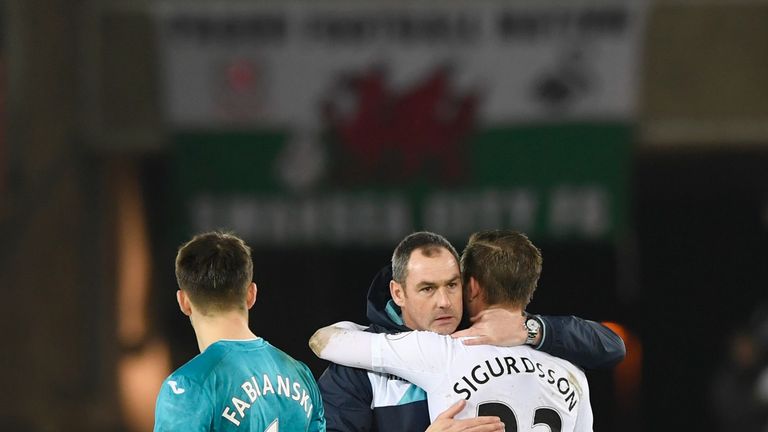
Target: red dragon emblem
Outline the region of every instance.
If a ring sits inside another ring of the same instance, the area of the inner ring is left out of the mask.
[[[380,68],[373,68],[362,74],[342,77],[323,106],[324,118],[340,154],[335,156],[340,165],[332,170],[345,183],[375,182],[400,183],[423,179],[449,184],[457,184],[467,176],[466,141],[474,126],[477,98],[474,94],[458,95],[451,86],[451,67],[443,66],[434,70],[424,79],[398,93],[389,87],[384,71]]]

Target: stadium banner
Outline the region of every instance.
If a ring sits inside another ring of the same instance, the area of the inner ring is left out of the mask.
[[[165,114],[175,133],[180,191],[191,230],[228,227],[263,245],[392,245],[413,229],[431,229],[459,241],[478,229],[507,227],[523,230],[538,238],[611,241],[626,227],[627,179],[635,115],[638,72],[646,6],[644,1],[480,1],[416,2],[296,1],[282,2],[161,3],[157,9]]]

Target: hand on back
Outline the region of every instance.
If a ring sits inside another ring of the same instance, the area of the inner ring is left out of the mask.
[[[470,319],[473,325],[470,328],[456,332],[452,334],[452,338],[467,337],[472,337],[463,341],[464,345],[477,345],[516,346],[524,344],[528,335],[527,331],[524,326],[525,317],[519,313],[513,313],[507,310],[499,308],[490,308],[480,312],[480,313]]]

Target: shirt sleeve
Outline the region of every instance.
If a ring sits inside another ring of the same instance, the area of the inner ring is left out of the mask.
[[[213,403],[207,390],[203,387],[183,376],[171,376],[163,382],[156,402],[154,432],[208,431],[211,429],[213,420]]]
[[[450,336],[443,336],[436,333],[425,331],[413,331],[395,334],[378,334],[372,346],[372,362],[374,371],[397,375],[427,390],[435,375],[444,375],[455,342]]]
[[[340,322],[330,326],[319,330],[313,338],[317,336],[318,332],[323,334],[319,338],[321,347],[313,349],[320,358],[345,366],[373,370],[372,355],[372,346],[376,337],[381,335],[357,330],[354,323],[344,322]],[[310,346],[314,343],[310,341]]]
[[[614,366],[624,358],[626,352],[623,340],[607,327],[599,323],[573,316],[543,316],[539,316],[545,326],[544,338],[538,349],[549,354],[569,361],[583,368],[588,369],[608,368]]]
[[[321,358],[346,366],[360,368],[397,375],[413,383],[427,391],[434,380],[432,377],[444,374],[449,360],[456,346],[463,346],[462,342],[454,340],[449,336],[442,336],[432,332],[416,331],[393,334],[376,334],[348,328],[335,327],[320,354]]]

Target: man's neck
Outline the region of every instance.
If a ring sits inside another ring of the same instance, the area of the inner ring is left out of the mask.
[[[193,327],[195,331],[199,349],[201,353],[212,344],[220,340],[247,340],[256,338],[256,335],[249,329],[247,317],[238,312],[228,312],[209,316],[203,316],[197,315],[193,320]]]
[[[476,313],[478,313],[483,310],[490,309],[502,309],[517,315],[518,314],[522,315],[523,311],[521,307],[508,304],[501,303],[497,304],[489,304],[485,302],[485,301],[481,299],[477,299],[477,305],[478,309]]]
[[[514,306],[502,304],[498,304],[494,305],[490,305],[486,307],[489,309],[494,308],[500,309],[503,309],[510,312],[514,314],[523,314],[523,310],[518,306]]]

